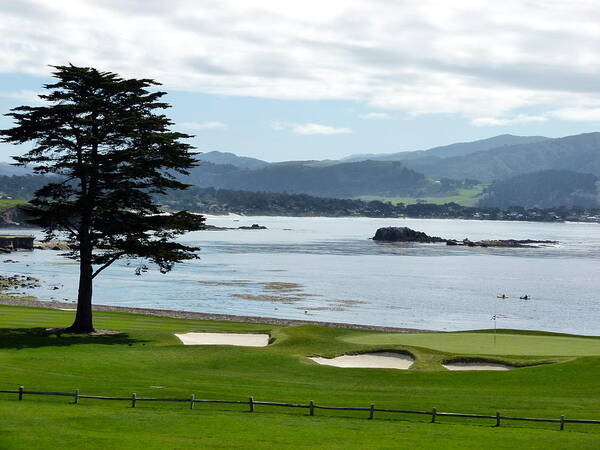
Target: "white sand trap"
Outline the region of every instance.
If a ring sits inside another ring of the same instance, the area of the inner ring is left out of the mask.
[[[442,365],[449,370],[455,371],[472,370],[494,370],[498,371],[511,370],[515,368],[515,367],[502,364],[494,363],[465,362],[450,362]]]
[[[414,361],[412,357],[404,354],[389,352],[380,352],[376,353],[368,353],[356,355],[344,355],[334,358],[308,357],[319,364],[347,368],[384,368],[405,370],[410,368]]]
[[[190,332],[191,333],[179,334],[175,334],[182,342],[185,345],[227,345],[251,347],[264,347],[268,345],[270,336],[267,334],[247,334],[225,333],[212,333]]]

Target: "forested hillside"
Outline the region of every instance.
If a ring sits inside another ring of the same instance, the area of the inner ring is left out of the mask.
[[[22,176],[12,175],[13,176],[0,175],[0,199],[5,198],[25,200],[28,200],[32,198],[35,191],[48,183],[51,179],[45,176],[39,175],[26,175]]]
[[[364,162],[329,164],[299,163],[285,163],[273,164],[257,169],[247,169],[226,165],[203,163],[191,170],[191,175],[185,181],[196,186],[243,190],[274,192],[303,193],[316,196],[345,198],[366,195],[392,196],[399,195],[416,194],[429,187],[433,183],[422,174],[408,168],[398,162],[374,161],[362,161]]]
[[[504,208],[517,205],[527,207],[549,208],[561,206],[571,206],[594,207],[598,206],[598,198],[597,185],[598,179],[595,175],[578,173],[564,170],[546,170],[520,175],[504,180],[495,182],[487,188],[480,202],[480,206]]]
[[[567,170],[584,173],[590,173],[600,177],[600,133],[596,132],[548,140],[532,143],[499,148],[458,157],[448,158],[430,165],[419,167],[406,163],[410,167],[422,170],[426,175],[436,178],[444,177],[453,178],[473,178],[486,182],[508,178],[520,174],[544,170]]]
[[[506,134],[489,138],[468,142],[457,143],[431,148],[427,150],[409,151],[385,154],[386,153],[353,155],[342,159],[342,161],[360,161],[367,160],[390,161],[400,161],[404,162],[409,161],[419,165],[451,157],[462,156],[473,153],[515,145],[539,142],[550,139],[542,136],[518,136]]]

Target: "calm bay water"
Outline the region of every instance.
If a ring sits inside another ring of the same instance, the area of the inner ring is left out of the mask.
[[[340,218],[209,217],[207,222],[214,225],[234,227],[256,223],[267,226],[268,230],[203,231],[188,234],[181,240],[201,247],[201,259],[177,266],[171,273],[162,276],[156,269],[138,277],[133,273],[138,261],[120,262],[102,273],[95,283],[95,302],[101,304],[341,322],[441,330],[493,328],[492,316],[496,315],[498,328],[536,329],[600,336],[600,225],[444,220]],[[40,278],[43,286],[26,292],[40,298],[72,301],[76,298],[77,266],[54,251],[15,252],[7,257],[18,262],[1,264],[3,274],[16,273]],[[460,239],[539,239],[560,241],[560,245],[531,249],[493,249],[450,247],[438,244],[384,244],[370,240],[376,229],[383,226],[405,226],[437,236]],[[509,295],[507,301],[495,298],[499,294]],[[530,300],[518,300],[524,294],[531,296]]]

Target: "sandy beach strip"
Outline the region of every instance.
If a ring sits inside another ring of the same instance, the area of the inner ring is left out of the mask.
[[[204,313],[178,310],[171,310],[144,308],[104,305],[93,305],[93,310],[100,311],[126,312],[131,313],[163,317],[218,321],[241,322],[286,326],[303,325],[316,325],[334,328],[406,333],[423,333],[436,332],[432,330],[366,325],[348,323],[315,321],[281,318]],[[74,303],[66,302],[34,300],[5,296],[0,296],[0,305],[23,306],[54,309],[71,309],[75,307]]]

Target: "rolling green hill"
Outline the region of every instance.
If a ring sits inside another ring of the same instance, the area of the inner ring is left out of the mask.
[[[353,197],[366,194],[386,196],[405,195],[416,192],[432,184],[425,176],[406,167],[399,162],[375,161],[362,161],[364,162],[347,163],[315,164],[315,162],[296,162],[272,164],[258,169],[245,169],[228,165],[202,164],[192,169],[190,177],[185,179],[186,182],[202,187],[211,187],[228,189],[273,192],[302,193],[325,197]]]
[[[566,170],[600,176],[600,133],[596,132],[512,146],[474,153],[468,155],[448,158],[425,167],[418,167],[409,163],[407,165],[434,178],[448,177],[458,179],[473,178],[486,182],[507,178],[517,175],[536,171],[549,170]]]
[[[465,155],[477,152],[491,150],[514,145],[540,142],[550,139],[542,136],[517,136],[508,134],[504,134],[490,138],[470,142],[458,143],[436,147],[427,150],[411,151],[385,154],[374,154],[352,155],[342,159],[342,161],[351,162],[367,160],[390,161],[413,161],[413,164],[429,164],[440,160],[446,158]]]
[[[496,181],[486,189],[485,193],[479,205],[485,207],[491,207],[506,208],[512,206],[547,208],[566,206],[598,207],[598,178],[594,175],[562,170],[546,170],[519,175],[503,180]]]

